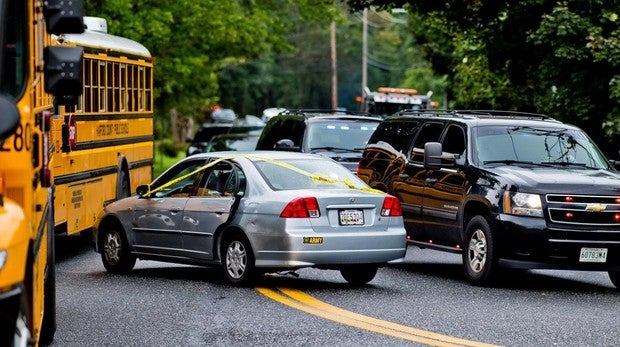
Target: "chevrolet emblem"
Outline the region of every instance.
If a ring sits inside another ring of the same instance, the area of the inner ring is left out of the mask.
[[[597,204],[587,204],[585,209],[586,211],[599,212],[606,210],[607,205],[605,204],[601,204],[595,203]]]

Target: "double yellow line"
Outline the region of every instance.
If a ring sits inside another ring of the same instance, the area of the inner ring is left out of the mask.
[[[255,290],[273,300],[307,313],[343,324],[378,333],[413,342],[434,346],[472,346],[476,347],[489,346],[497,346],[478,342],[456,338],[451,336],[439,334],[394,323],[366,316],[342,309],[319,300],[301,291],[295,289],[283,288],[272,289],[270,288],[259,287]]]

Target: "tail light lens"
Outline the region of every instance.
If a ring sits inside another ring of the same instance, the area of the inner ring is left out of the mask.
[[[320,217],[320,212],[318,203],[315,197],[305,197],[301,198],[297,198],[288,203],[279,216],[282,218],[316,218]]]
[[[400,201],[395,197],[389,195],[385,197],[382,208],[381,209],[381,216],[383,216],[388,217],[386,216],[395,217],[402,216],[402,211]]]

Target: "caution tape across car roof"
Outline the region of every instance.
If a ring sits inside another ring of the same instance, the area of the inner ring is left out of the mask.
[[[211,167],[223,161],[239,158],[256,159],[262,160],[288,169],[307,176],[314,180],[334,184],[340,182],[352,189],[374,193],[383,194],[383,191],[368,187],[359,187],[355,185],[348,179],[342,180],[342,181],[315,174],[308,172],[286,162],[280,160],[276,160],[255,155],[245,154],[236,155],[219,158],[206,164],[203,166],[187,174],[177,178],[161,186],[151,190],[150,183],[148,186],[148,191],[143,195],[148,198],[152,194],[164,189],[195,174]]]

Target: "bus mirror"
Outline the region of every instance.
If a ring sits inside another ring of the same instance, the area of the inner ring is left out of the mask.
[[[19,112],[14,102],[13,102],[7,97],[3,95],[0,95],[0,141],[5,139],[13,133],[19,124],[20,120]]]
[[[59,35],[65,33],[84,33],[83,10],[83,0],[77,0],[67,1],[65,0],[46,0],[44,14],[46,21],[47,31],[52,34]]]
[[[63,105],[73,105],[82,91],[82,62],[83,48],[79,47],[70,47],[50,46],[45,49],[45,91],[57,97],[58,104]]]

